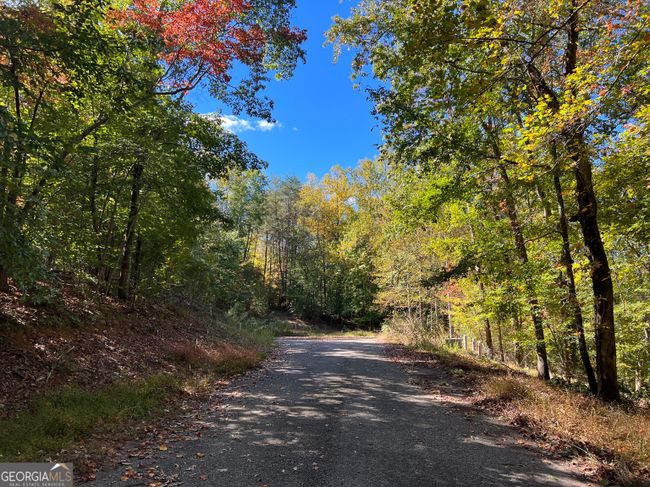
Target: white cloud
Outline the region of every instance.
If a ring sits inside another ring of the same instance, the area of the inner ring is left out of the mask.
[[[239,118],[233,115],[223,115],[215,117],[221,124],[225,130],[235,133],[248,131],[253,129],[252,123],[248,120]]]
[[[265,120],[251,120],[233,115],[225,115],[216,113],[217,112],[204,115],[207,118],[220,122],[224,129],[232,133],[240,133],[250,131],[268,132],[283,126],[278,122],[269,122]]]
[[[266,132],[272,130],[277,127],[278,127],[282,126],[278,123],[276,122],[269,122],[264,120],[256,121],[257,129],[263,132]]]

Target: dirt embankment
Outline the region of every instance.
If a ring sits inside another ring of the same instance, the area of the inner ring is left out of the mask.
[[[32,306],[23,303],[19,295],[0,295],[0,418],[9,417],[27,405],[35,396],[67,386],[74,386],[89,390],[96,390],[118,381],[138,380],[156,374],[185,375],[194,366],[206,364],[224,354],[243,353],[236,344],[220,341],[218,328],[211,328],[199,317],[151,302],[141,302],[134,305],[126,305],[98,295],[81,295],[66,288],[54,305]]]
[[[259,333],[257,329],[243,330],[203,316],[187,307],[175,308],[148,300],[127,305],[106,297],[72,287],[64,287],[49,304],[39,306],[26,304],[19,293],[0,295],[0,435],[0,456],[1,460],[41,461],[49,458],[75,462],[77,480],[93,479],[96,468],[116,451],[136,441],[138,452],[157,447],[175,429],[168,425],[180,421],[180,416],[195,415],[210,395],[231,376],[259,366],[269,349],[272,336]]]

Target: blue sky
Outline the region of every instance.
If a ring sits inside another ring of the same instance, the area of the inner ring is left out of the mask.
[[[337,0],[298,0],[298,6],[294,14],[294,24],[298,27],[307,29],[309,38],[305,45],[308,63],[299,65],[292,80],[271,83],[266,93],[275,101],[274,117],[279,124],[272,127],[241,116],[244,120],[232,120],[231,125],[242,139],[246,141],[252,151],[269,163],[267,174],[271,176],[296,176],[304,180],[309,172],[321,176],[332,166],[338,164],[345,167],[355,166],[360,159],[374,157],[377,153],[377,146],[381,141],[379,126],[371,114],[372,107],[363,91],[354,90],[351,78],[350,53],[345,54],[334,65],[332,46],[323,47],[324,33],[330,26],[332,17],[337,14],[345,17],[357,1]],[[187,96],[199,114],[214,112],[221,105],[210,97],[206,90],[200,89]]]

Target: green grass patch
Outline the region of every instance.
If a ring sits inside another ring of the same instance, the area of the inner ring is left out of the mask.
[[[353,330],[345,330],[341,332],[336,334],[341,336],[348,337],[377,337],[379,334],[379,332],[359,329]]]
[[[68,388],[42,396],[34,400],[28,408],[14,417],[0,421],[0,460],[5,462],[11,460],[18,461],[41,460],[50,454],[54,454],[73,443],[82,439],[97,431],[120,431],[126,423],[148,418],[161,409],[170,397],[180,391],[180,385],[174,378],[167,376],[155,376],[147,380],[134,383],[116,383],[98,392],[91,392],[76,388]]]
[[[247,347],[255,348],[261,350],[267,350],[273,347],[276,336],[271,328],[265,326],[257,322],[250,321],[243,324],[229,324],[224,326],[227,333],[228,338],[241,345]]]
[[[349,338],[359,337],[361,338],[365,337],[376,338],[380,336],[379,332],[364,330],[316,330],[316,329],[303,336],[310,338],[326,339]]]
[[[302,333],[294,327],[289,321],[276,319],[272,320],[267,324],[263,327],[274,337],[293,336],[298,336]]]

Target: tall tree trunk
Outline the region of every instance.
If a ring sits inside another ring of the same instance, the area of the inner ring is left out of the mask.
[[[645,332],[646,352],[645,354],[646,358],[646,368],[645,372],[647,380],[646,386],[650,391],[650,326],[645,328]]]
[[[8,273],[6,267],[0,263],[0,292],[8,292],[10,289],[8,278]]]
[[[527,276],[526,281],[526,290],[528,297],[528,303],[530,307],[536,341],[537,368],[538,376],[545,380],[550,380],[550,373],[548,361],[542,316],[540,305],[529,278]],[[505,186],[505,194],[504,209],[509,219],[514,238],[516,250],[521,264],[525,267],[528,263],[528,256],[524,238],[516,207],[512,193],[512,188],[508,174],[504,166],[500,164],[498,169]]]
[[[567,296],[568,302],[573,314],[573,330],[576,334],[578,339],[578,349],[591,392],[595,394],[598,392],[598,386],[589,355],[585,337],[582,313],[576,290],[573,263],[570,247],[569,233],[561,182],[560,173],[561,175],[560,167],[557,160],[557,154],[554,144],[551,150],[555,165],[554,168],[553,179],[559,215],[559,229],[562,239],[562,250],[561,261],[564,266],[567,277]]]
[[[93,164],[91,170],[89,185],[89,209],[91,216],[92,227],[96,242],[95,252],[97,261],[90,269],[91,274],[95,276],[101,276],[104,271],[104,250],[101,244],[100,223],[97,207],[97,187],[99,175],[99,158],[96,154],[93,159]]]
[[[489,318],[485,317],[484,320],[484,326],[485,342],[488,349],[488,356],[492,357],[494,352],[493,343],[491,324]],[[484,290],[484,286],[482,282],[479,282],[479,287],[482,298],[485,294]],[[480,275],[480,268],[481,267],[477,266],[477,271]]]
[[[12,147],[16,158],[22,154],[18,141],[15,146],[5,139],[3,145],[3,155],[1,176],[2,180],[1,206],[2,212],[0,215],[2,218],[0,231],[5,232],[10,231],[9,227],[14,223],[15,215],[15,207],[16,199],[14,194],[15,190],[15,184],[10,183],[9,169],[12,163]],[[20,87],[16,73],[16,63],[13,51],[10,51],[10,66],[9,70],[11,83],[13,91],[14,105],[16,119],[19,129],[22,129]],[[9,280],[9,272],[5,264],[2,260],[6,259],[10,256],[4,255],[0,255],[0,292],[6,292],[10,291]]]
[[[562,134],[573,162],[576,181],[576,193],[579,211],[571,220],[580,222],[584,243],[588,250],[591,267],[591,275],[594,300],[594,317],[598,394],[602,398],[608,400],[620,400],[618,385],[616,357],[616,347],[614,321],[614,294],[608,260],[601,237],[597,219],[597,203],[592,180],[592,166],[586,147],[582,130],[578,128],[581,124],[577,120],[570,129],[565,130]],[[572,0],[572,11],[568,21],[565,70],[565,79],[569,78],[577,68],[580,29],[579,22],[580,7],[577,0]],[[556,95],[534,64],[533,58],[526,65],[531,80],[538,95],[546,97],[553,112],[559,112],[560,104]]]
[[[139,284],[141,272],[142,260],[142,245],[143,243],[141,235],[138,234],[136,241],[136,245],[133,265],[133,269],[130,287],[130,293],[133,294],[137,289]]]
[[[484,329],[485,339],[486,345],[488,349],[488,356],[492,359],[494,350],[493,346],[493,342],[491,326],[489,319],[486,316],[484,319]],[[484,299],[485,292],[483,283],[480,279],[481,273],[481,267],[478,265],[474,267],[479,278],[479,287],[481,295],[481,299]],[[472,243],[476,243],[476,239],[473,227],[470,223],[469,227]]]
[[[252,238],[252,227],[249,226],[247,230],[246,239],[244,247],[244,250],[242,258],[242,263],[247,262],[248,262],[250,254],[250,249]]]
[[[131,273],[132,262],[131,261],[133,244],[135,235],[135,231],[139,209],[138,202],[142,185],[143,165],[139,163],[133,166],[132,173],[133,178],[132,183],[131,199],[123,249],[121,257],[120,270],[120,276],[118,286],[118,297],[123,300],[129,299],[130,295]]]
[[[514,350],[515,362],[518,366],[522,366],[524,360],[523,351],[521,345],[518,340],[515,340],[514,345]],[[519,333],[521,330],[521,323],[519,315],[519,311],[516,307],[513,311],[512,321],[513,319],[513,327],[516,333]]]
[[[265,232],[264,245],[264,260],[263,277],[263,281],[266,286],[267,280],[267,275],[268,255],[268,251],[269,245],[268,241],[269,237],[268,232]]]
[[[13,161],[12,182],[9,184],[7,200],[10,205],[15,206],[17,201],[21,179],[21,171],[22,161],[26,160],[25,146],[21,135],[16,140]],[[14,106],[18,134],[22,134],[25,129],[22,118],[22,109],[23,103],[21,99],[20,86],[19,78],[17,74],[17,62],[14,51],[10,49],[9,54],[10,63],[9,65],[10,81],[13,90]]]
[[[535,184],[535,190],[541,205],[542,205],[543,213],[545,220],[547,220],[551,217],[552,213],[551,206],[546,196],[546,193],[540,184]]]
[[[569,140],[568,148],[575,165],[576,188],[579,212],[570,221],[579,221],[582,231],[584,243],[589,252],[589,258],[591,265],[591,276],[594,299],[594,320],[598,394],[602,398],[608,400],[620,400],[620,395],[618,385],[616,355],[616,345],[614,319],[614,293],[608,259],[601,236],[597,219],[597,201],[594,190],[592,176],[592,165],[586,150],[583,133],[576,133]]]
[[[490,322],[488,318],[484,318],[484,329],[486,346],[488,349],[488,355],[490,358],[493,357],[493,350],[494,352],[492,334]]]
[[[1,180],[2,178],[0,197],[0,229],[3,233],[7,231],[6,219],[7,219],[6,209],[7,203],[7,193],[8,187],[7,178],[8,170],[7,166],[8,162],[9,145],[6,141],[3,153],[3,158],[2,162],[3,166],[0,174]],[[3,261],[7,256],[0,253],[0,292],[5,292],[9,291],[8,272],[6,267]]]
[[[499,319],[497,322],[498,341],[499,345],[500,359],[501,362],[505,362],[505,357],[503,341],[503,337],[501,321]]]
[[[118,201],[115,197],[110,211],[110,215],[106,228],[105,235],[101,243],[98,244],[98,253],[102,254],[102,266],[99,277],[104,280],[104,293],[108,295],[109,294],[114,270],[113,266],[110,264],[108,256],[109,249],[114,248],[116,238],[114,234],[116,225],[115,221],[118,207]]]

